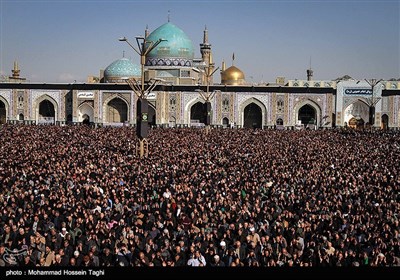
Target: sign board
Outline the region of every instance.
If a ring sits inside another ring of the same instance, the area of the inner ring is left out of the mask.
[[[94,99],[94,92],[78,92],[77,94],[77,98],[80,99]]]
[[[156,98],[156,94],[154,92],[150,92],[149,94],[148,92],[147,99],[151,100],[155,100]]]
[[[344,93],[347,95],[372,95],[372,89],[345,89]]]

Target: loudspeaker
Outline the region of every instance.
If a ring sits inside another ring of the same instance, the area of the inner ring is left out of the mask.
[[[142,139],[147,138],[148,134],[148,101],[145,99],[141,99],[140,97],[137,102],[137,119],[136,130],[136,134],[139,139]]]
[[[211,102],[205,102],[205,106],[204,104],[206,114],[205,121],[205,125],[207,126],[211,124]]]

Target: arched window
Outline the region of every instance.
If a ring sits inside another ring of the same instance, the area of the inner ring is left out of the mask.
[[[228,98],[224,98],[222,101],[222,110],[225,112],[229,111],[229,100]]]

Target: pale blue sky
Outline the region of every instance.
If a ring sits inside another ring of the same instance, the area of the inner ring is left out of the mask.
[[[0,73],[10,75],[14,59],[18,60],[22,75],[33,82],[61,82],[86,81],[88,75],[99,75],[99,71],[122,56],[123,50],[135,63],[139,63],[138,55],[124,43],[117,40],[123,35],[133,40],[134,36],[142,35],[146,26],[152,31],[166,22],[169,9],[171,22],[184,30],[194,44],[196,57],[200,57],[199,45],[202,40],[204,25],[208,27],[215,63],[219,66],[224,58],[229,67],[233,51],[235,55],[235,65],[244,71],[248,82],[273,82],[277,76],[283,76],[287,79],[305,79],[311,56],[314,79],[333,79],[347,74],[357,79],[372,78],[400,78],[400,1],[313,1],[303,0],[281,1],[253,0],[186,1],[82,0],[78,1],[0,0]],[[215,74],[215,80],[219,81],[219,74]]]

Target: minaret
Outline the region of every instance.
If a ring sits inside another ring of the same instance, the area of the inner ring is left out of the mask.
[[[20,70],[18,64],[18,62],[16,61],[14,61],[14,66],[12,70],[11,69],[12,73],[12,76],[7,77],[11,80],[17,81],[19,82],[24,81],[27,79],[25,78],[20,77]]]
[[[310,66],[308,70],[307,68],[307,81],[311,81],[313,76],[313,71],[311,67],[311,56],[310,58]]]
[[[311,81],[313,76],[313,71],[310,67],[310,69],[307,69],[307,81]]]
[[[12,78],[17,79],[21,78],[20,77],[20,70],[18,66],[18,62],[16,61],[14,61],[14,69],[12,71]]]
[[[222,82],[222,77],[223,73],[226,69],[226,64],[224,60],[223,59],[220,72],[221,80]]]
[[[204,33],[203,36],[203,42],[204,44],[208,44],[208,32],[206,24],[205,26],[205,30],[202,32]]]
[[[205,68],[208,67],[207,71],[208,73],[212,73],[214,71],[215,65],[213,62],[212,55],[211,44],[209,44],[208,39],[208,31],[206,25],[203,34],[203,43],[200,44],[200,51],[202,56],[202,60],[205,66]],[[210,77],[210,84],[213,84],[213,77]],[[207,77],[203,77],[203,83],[205,83]]]

